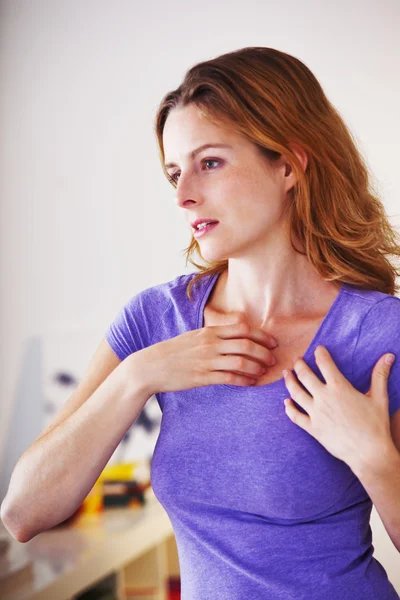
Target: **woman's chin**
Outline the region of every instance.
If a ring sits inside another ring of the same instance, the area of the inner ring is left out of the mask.
[[[228,260],[229,258],[226,254],[221,252],[221,253],[210,251],[204,250],[200,248],[200,254],[203,259],[208,262],[211,263],[222,262],[220,261]]]

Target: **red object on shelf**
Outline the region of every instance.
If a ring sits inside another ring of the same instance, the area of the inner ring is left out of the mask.
[[[167,600],[181,600],[181,592],[180,577],[175,577],[168,578],[167,587],[168,587],[167,594]],[[138,588],[126,586],[124,592],[127,598],[134,598],[138,596],[142,597],[147,595],[152,596],[156,593],[156,588],[151,587],[149,588]]]
[[[181,586],[180,577],[170,577],[168,581],[168,600],[180,600],[181,598]]]

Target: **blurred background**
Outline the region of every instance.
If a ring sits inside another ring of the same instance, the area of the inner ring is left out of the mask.
[[[347,123],[371,169],[393,225],[400,225],[400,185],[398,177],[400,122],[398,108],[400,100],[400,3],[396,0],[285,1],[257,0],[218,2],[107,0],[0,0],[0,272],[1,280],[0,313],[1,348],[0,399],[0,502],[4,498],[13,467],[20,456],[72,392],[112,320],[125,302],[139,291],[195,269],[184,264],[183,250],[190,243],[190,232],[174,202],[174,191],[160,168],[153,119],[163,94],[179,85],[187,69],[195,63],[244,46],[269,46],[294,55],[307,64]],[[142,419],[117,451],[120,461],[151,459],[161,415],[153,397]],[[372,521],[376,554],[399,591],[398,553],[373,508]]]

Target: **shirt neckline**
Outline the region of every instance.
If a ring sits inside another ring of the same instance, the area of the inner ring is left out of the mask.
[[[318,329],[302,357],[305,362],[313,359],[314,351],[319,344],[319,340],[324,329],[328,326],[331,319],[338,306],[341,302],[345,292],[348,290],[348,285],[343,281],[336,297],[318,328]],[[243,391],[250,392],[266,391],[286,384],[282,376],[280,379],[258,386],[241,386],[229,384],[215,384],[221,387],[227,388],[239,392]],[[208,298],[218,278],[221,273],[216,273],[209,278],[199,305],[197,317],[197,328],[203,328],[204,314],[204,308]]]

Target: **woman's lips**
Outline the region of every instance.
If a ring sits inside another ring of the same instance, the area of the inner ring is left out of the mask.
[[[203,236],[204,235],[210,231],[216,228],[219,223],[218,221],[217,223],[213,223],[204,227],[199,228],[201,229],[196,229],[193,235],[196,239]]]

